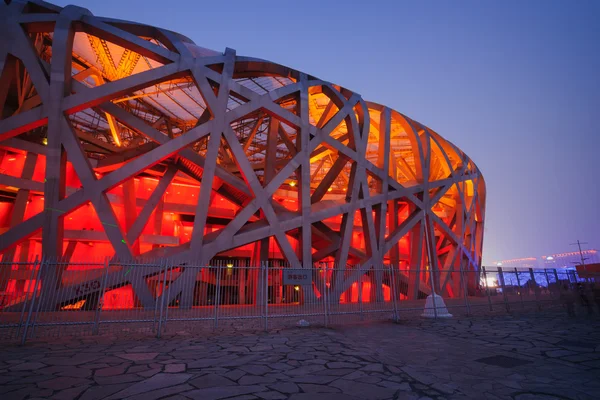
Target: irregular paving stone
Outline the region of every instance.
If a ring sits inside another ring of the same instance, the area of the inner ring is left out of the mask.
[[[75,399],[82,393],[91,386],[85,385],[63,390],[59,392],[52,396],[52,399],[61,400],[71,400]]]
[[[10,367],[11,372],[12,371],[28,371],[37,370],[46,366],[47,365],[40,362],[26,362],[24,363],[17,364],[15,365]]]
[[[145,361],[154,359],[159,353],[125,353],[123,354],[117,354],[118,357],[132,361]]]
[[[168,364],[170,365],[166,365],[164,369],[164,372],[169,373],[176,373],[185,372],[186,370],[186,364]]]
[[[364,383],[368,383],[375,384],[383,381],[382,380],[382,379],[378,377],[372,376],[364,376],[366,377],[362,377],[355,379],[358,381]]]
[[[95,361],[102,357],[100,354],[86,353],[79,353],[68,357],[51,357],[43,359],[45,364],[51,365],[55,365],[72,366],[90,363],[90,362]]]
[[[12,391],[5,395],[6,398],[12,400],[18,400],[28,398],[30,399],[35,398],[40,398],[44,399],[48,398],[52,395],[53,391],[50,389],[39,389],[35,387],[26,387],[18,390]]]
[[[299,392],[299,388],[295,383],[289,382],[281,382],[275,384],[267,385],[268,388],[275,390],[282,393],[289,394],[295,393]]]
[[[124,374],[127,368],[127,365],[118,365],[120,366],[115,366],[96,370],[94,374],[94,376],[99,377],[106,377]]]
[[[318,365],[306,365],[308,366],[303,366],[296,368],[292,370],[284,371],[285,374],[291,376],[300,376],[305,375],[324,370],[326,368],[325,367]]]
[[[304,375],[302,376],[294,376],[290,377],[290,381],[297,383],[306,383],[323,384],[327,384],[339,378],[335,376],[315,375]]]
[[[247,394],[261,392],[266,390],[265,386],[255,385],[250,386],[238,386],[216,387],[194,390],[185,392],[185,396],[195,400],[214,400]]]
[[[218,375],[212,374],[208,374],[193,379],[189,381],[189,383],[199,389],[205,388],[216,387],[231,386],[236,384],[235,382],[225,377]]]
[[[376,399],[385,399],[389,397],[392,397],[396,390],[394,389],[386,388],[371,384],[362,383],[343,379],[339,379],[329,384],[333,387],[341,389],[343,393],[356,396],[363,398]]]
[[[41,382],[52,379],[56,378],[55,377],[51,375],[31,375],[29,376],[22,377],[18,378],[14,378],[17,380],[12,380],[11,384],[16,385]]]
[[[139,376],[135,374],[121,374],[123,375],[107,376],[106,377],[98,376],[94,377],[95,382],[100,385],[111,385],[123,383],[130,383],[142,381],[144,378]]]
[[[153,368],[145,371],[139,372],[138,371],[137,375],[144,378],[148,378],[153,376],[157,374],[158,373],[162,372],[162,369],[158,368]]]
[[[160,373],[150,378],[146,379],[131,386],[109,397],[108,399],[119,399],[143,393],[149,392],[171,386],[175,386],[185,382],[193,375],[187,374],[168,374]]]
[[[283,394],[276,391],[264,391],[266,392],[255,393],[256,397],[263,399],[271,399],[278,400],[287,399],[287,396]]]
[[[256,375],[263,375],[271,371],[270,367],[259,365],[242,365],[238,368],[249,374]]]
[[[289,360],[300,360],[298,361],[306,360],[310,360],[314,358],[314,356],[306,354],[307,353],[290,353],[286,355]]]
[[[239,379],[238,383],[241,385],[251,385],[267,383],[273,383],[277,381],[275,378],[263,376],[258,376],[246,375]]]
[[[342,368],[340,369],[328,369],[321,371],[319,371],[320,374],[334,376],[345,376],[350,374],[354,372],[359,372],[352,369]]]
[[[363,398],[340,393],[297,393],[292,395],[287,399],[291,400],[363,400]]]
[[[226,378],[236,381],[246,374],[246,372],[239,369],[235,369],[235,370],[230,371],[223,374]]]
[[[90,380],[81,378],[65,377],[59,377],[54,379],[44,381],[37,384],[39,388],[45,388],[55,390],[60,390],[69,388],[75,386],[79,386],[87,384],[92,382]]]
[[[113,394],[126,388],[131,385],[126,383],[127,384],[106,385],[98,386],[94,386],[86,390],[84,394],[78,400],[98,400],[103,399]]]
[[[410,391],[411,389],[410,385],[406,382],[383,381],[382,381],[377,383],[377,385],[388,388],[404,391]],[[452,391],[448,392],[452,394]]]
[[[188,384],[182,384],[152,391],[129,397],[128,396],[128,400],[156,400],[168,396],[177,394],[183,392],[189,391],[194,389],[194,387]]]
[[[77,367],[65,367],[63,371],[57,373],[57,375],[62,376],[81,378],[87,378],[92,376],[92,370],[79,366]]]
[[[330,362],[326,364],[327,368],[333,369],[342,368],[358,368],[361,366],[359,365],[354,363],[344,362]]]
[[[299,385],[303,392],[308,393],[341,393],[340,389],[333,387],[325,385],[309,384],[301,384],[303,383],[299,384]]]
[[[370,364],[360,368],[362,371],[375,372],[379,372],[383,373],[384,372],[384,368],[383,364]]]

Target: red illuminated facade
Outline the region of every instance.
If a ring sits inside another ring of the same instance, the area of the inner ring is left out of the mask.
[[[203,280],[196,270],[185,269],[186,264],[205,265],[218,260],[231,260],[238,265],[278,264],[307,269],[317,262],[329,265],[333,298],[340,298],[356,281],[334,271],[344,267],[362,274],[377,266],[390,265],[397,270],[404,298],[415,298],[431,292],[429,273],[435,274],[436,291],[455,297],[462,290],[458,270],[476,271],[480,267],[484,220],[485,184],[479,169],[461,150],[429,128],[385,106],[366,101],[350,90],[275,63],[238,55],[231,48],[222,53],[201,48],[182,35],[155,27],[95,16],[85,9],[71,6],[60,8],[45,2],[11,2],[8,6],[1,2],[0,45],[0,249],[3,263],[62,256],[74,271],[86,260],[108,257],[123,259],[168,259],[180,266],[177,280]],[[155,302],[145,277],[135,283],[123,270],[114,272],[121,289],[145,306]],[[83,278],[54,271],[43,278],[62,287],[85,284]],[[0,291],[28,291],[16,266]],[[371,282],[378,297],[389,297],[389,286],[375,273]],[[184,288],[175,281],[170,295],[185,298]],[[476,286],[474,273],[467,286]]]

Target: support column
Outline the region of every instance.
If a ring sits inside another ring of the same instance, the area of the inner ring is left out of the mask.
[[[17,225],[23,221],[29,199],[30,190],[26,189],[18,189],[12,211],[9,229]],[[38,155],[34,153],[27,153],[23,169],[21,175],[22,179],[30,180],[32,179]],[[30,240],[28,239],[20,243],[20,260],[25,262],[29,260],[29,246]],[[2,269],[0,279],[0,291],[5,291],[10,275],[11,268],[6,267]],[[6,251],[2,257],[2,264],[8,264],[13,262],[16,251],[16,245]],[[17,282],[16,288],[17,292],[24,290],[25,281],[21,280]],[[28,269],[28,266],[22,265],[17,269],[21,270]]]

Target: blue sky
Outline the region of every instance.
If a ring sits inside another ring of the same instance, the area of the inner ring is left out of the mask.
[[[228,47],[236,49],[237,54],[259,57],[292,67],[341,85],[359,93],[366,99],[387,105],[431,127],[465,151],[479,166],[487,182],[488,195],[483,262],[575,250],[569,244],[578,239],[589,242],[588,247],[600,248],[600,22],[600,2],[591,0],[465,1],[373,1],[363,2],[337,1],[212,1],[102,0],[53,1],[61,6],[73,2],[97,15],[133,20],[177,31],[189,37],[201,46],[221,51]]]

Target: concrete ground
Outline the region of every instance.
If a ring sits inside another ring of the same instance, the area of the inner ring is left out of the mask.
[[[537,314],[432,320],[412,319],[395,324],[390,322],[374,322],[331,328],[299,328],[275,330],[269,332],[219,331],[212,333],[172,332],[158,339],[137,334],[102,335],[97,337],[59,338],[33,341],[24,346],[0,343],[0,399],[45,398],[93,400],[98,399],[279,399],[513,399],[600,399],[600,321],[599,316],[570,318],[556,313]]]

